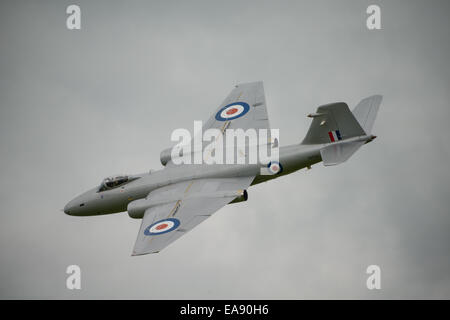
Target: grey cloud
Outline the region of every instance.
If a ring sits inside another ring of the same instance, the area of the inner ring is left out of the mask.
[[[13,1],[0,4],[0,143],[1,149],[0,298],[163,298],[290,298],[450,298],[449,172],[450,148],[448,142],[450,58],[448,1],[378,1],[382,9],[382,31],[370,31],[365,28],[365,10],[372,1],[184,1],[128,1],[79,1],[82,11],[82,30],[70,31],[65,28],[65,9],[69,2],[45,1]],[[249,202],[228,206],[158,255],[131,258],[130,254],[140,224],[125,213],[101,217],[77,218],[66,216],[59,210],[75,195],[100,182],[103,177],[118,172],[135,173],[159,167],[159,152],[171,144],[170,133],[177,127],[193,128],[193,120],[205,120],[236,83],[263,79],[272,127],[280,128],[281,144],[301,142],[311,120],[304,116],[321,104],[345,100],[352,108],[360,99],[373,94],[385,95],[374,130],[378,138],[341,166],[328,168],[316,164],[311,171],[303,171],[249,189]],[[78,263],[82,270],[82,291],[70,291],[65,288],[66,266]],[[382,291],[367,291],[365,270],[369,264],[379,264],[382,271]]]

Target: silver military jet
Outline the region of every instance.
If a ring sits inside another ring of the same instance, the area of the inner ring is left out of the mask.
[[[104,179],[100,184],[70,201],[64,208],[65,213],[72,216],[87,216],[108,214],[127,211],[131,218],[143,219],[132,255],[140,255],[158,252],[199,224],[225,205],[248,200],[247,189],[253,185],[289,174],[305,167],[309,168],[322,160],[325,166],[336,165],[345,161],[364,144],[371,142],[375,137],[371,132],[382,98],[379,94],[363,99],[351,112],[346,103],[340,102],[319,106],[316,112],[308,115],[313,121],[303,141],[298,144],[280,147],[277,161],[267,163],[239,164],[182,164],[176,165],[169,148],[161,152],[160,159],[165,168],[144,174],[115,176]],[[263,86],[262,82],[238,84],[204,125],[202,129],[217,128],[223,134],[230,129],[270,129]],[[273,174],[263,174],[261,169],[267,167]],[[273,148],[279,141],[269,141]]]

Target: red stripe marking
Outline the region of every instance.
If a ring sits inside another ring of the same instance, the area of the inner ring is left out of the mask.
[[[331,131],[329,132],[328,133],[328,134],[330,138],[331,142],[335,142],[335,140]]]

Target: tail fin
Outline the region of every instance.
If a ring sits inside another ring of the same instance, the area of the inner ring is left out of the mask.
[[[325,166],[335,165],[344,162],[348,159],[364,144],[373,140],[375,136],[370,135],[382,98],[379,94],[363,99],[351,113],[347,105],[341,102],[320,106],[315,113],[309,115],[313,120],[307,134],[301,144],[327,144],[320,151],[323,162]],[[362,137],[347,141],[346,140],[354,137]],[[341,142],[334,144],[333,142]]]
[[[353,137],[365,135],[365,132],[353,114],[349,109],[346,103],[339,102],[325,105],[318,107],[316,113],[308,115],[308,116],[313,118],[311,125],[302,143],[303,144],[323,144],[347,139]]]
[[[364,130],[366,134],[370,134],[380,105],[382,100],[382,95],[375,95],[364,99],[356,106],[352,112],[355,117],[358,121]]]

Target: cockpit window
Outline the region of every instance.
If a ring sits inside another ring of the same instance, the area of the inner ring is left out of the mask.
[[[130,181],[128,176],[122,176],[116,176],[105,178],[101,184],[99,190],[99,192],[108,190],[116,188],[125,184]]]

